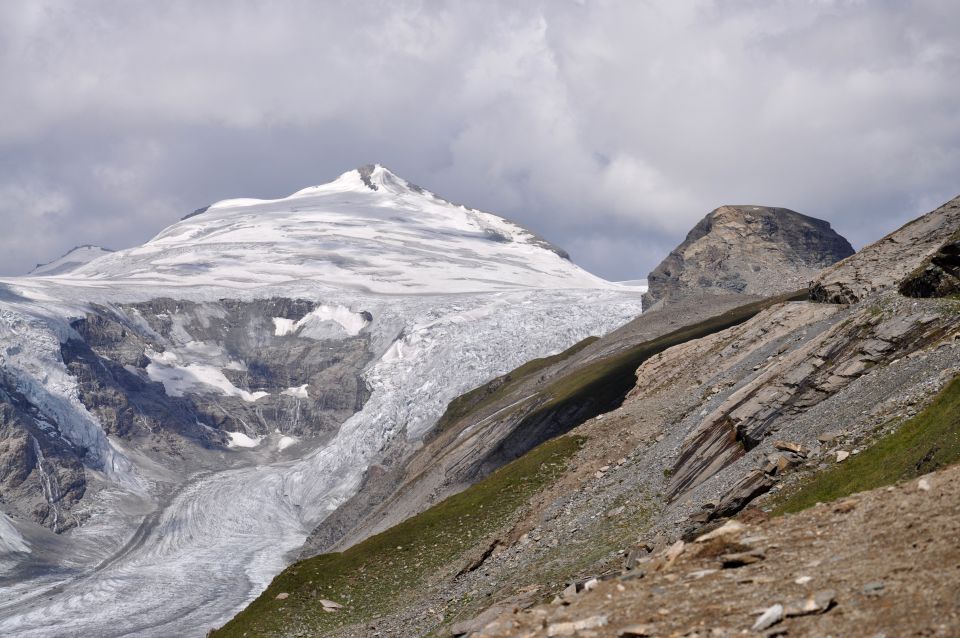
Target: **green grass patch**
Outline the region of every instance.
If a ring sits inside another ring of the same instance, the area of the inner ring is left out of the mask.
[[[340,553],[324,554],[295,563],[278,575],[263,594],[224,627],[210,634],[219,638],[247,636],[270,636],[285,629],[298,628],[313,632],[365,621],[395,609],[405,598],[415,596],[439,574],[453,574],[468,551],[512,519],[516,513],[532,496],[565,472],[569,458],[584,445],[584,437],[568,436],[548,441],[464,491],[407,520]],[[318,601],[325,598],[345,605],[339,613],[325,613]],[[282,591],[290,595],[284,600],[275,600]]]
[[[479,411],[506,396],[521,383],[528,378],[551,366],[567,359],[599,339],[595,336],[589,336],[559,354],[530,360],[512,371],[455,398],[448,405],[433,431],[434,435],[445,430],[468,414]]]
[[[907,421],[895,432],[879,440],[861,453],[816,475],[774,501],[773,513],[780,514],[800,511],[821,502],[830,502],[854,493],[889,485],[901,480],[907,480],[960,461],[960,377],[956,377],[948,384],[925,410]]]

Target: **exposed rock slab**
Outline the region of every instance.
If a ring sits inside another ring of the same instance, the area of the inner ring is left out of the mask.
[[[751,379],[705,416],[696,429],[685,438],[674,468],[670,492],[676,496],[725,467],[756,446],[776,429],[777,420],[782,416],[807,410],[842,389],[873,366],[887,363],[911,353],[956,332],[960,327],[960,314],[939,313],[900,302],[897,313],[879,314],[874,307],[863,308],[845,321],[835,323],[815,337],[773,359]],[[792,332],[799,334],[816,318],[822,316],[817,304],[807,303],[783,307],[778,311],[791,319],[793,323],[769,315],[753,320],[738,330],[747,333],[771,325],[792,326]],[[654,374],[641,369],[642,378]],[[728,352],[742,349],[728,346]]]
[[[960,196],[931,212],[907,224],[819,274],[810,285],[811,298],[819,302],[838,303],[854,303],[873,293],[897,287],[904,278],[919,268],[944,245],[945,241],[960,229]]]
[[[920,267],[905,278],[899,285],[899,291],[904,295],[910,297],[943,297],[960,293],[960,230],[951,236],[938,251],[926,260]]]

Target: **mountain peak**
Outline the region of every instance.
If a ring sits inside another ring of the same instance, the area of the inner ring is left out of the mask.
[[[649,289],[644,301],[647,307],[656,301],[692,292],[735,293],[768,295],[803,288],[818,271],[854,253],[848,241],[833,230],[828,222],[784,208],[755,205],[724,205],[710,212],[689,232],[684,242],[671,252],[649,275]]]
[[[328,183],[308,187],[279,199],[231,199],[219,201],[168,227],[146,244],[117,254],[75,274],[103,279],[143,281],[146,272],[154,283],[249,287],[309,280],[329,287],[392,294],[455,293],[532,288],[600,288],[616,286],[578,268],[569,259],[567,253],[526,228],[497,215],[450,202],[396,175],[381,164],[368,164],[345,172]]]
[[[374,193],[400,195],[412,193],[434,197],[432,193],[400,177],[381,164],[367,164],[342,173],[335,179],[329,182],[305,188],[294,193],[289,197],[300,197],[328,193],[342,193],[346,192],[367,193]]]
[[[384,189],[395,192],[402,191],[412,191],[419,194],[425,194],[426,190],[400,177],[385,166],[378,164],[367,164],[341,175],[340,179],[355,172],[365,187],[372,191]]]

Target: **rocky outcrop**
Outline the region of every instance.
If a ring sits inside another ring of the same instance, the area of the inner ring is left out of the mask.
[[[86,477],[82,462],[83,453],[56,434],[56,429],[42,413],[12,388],[0,373],[0,502],[6,512],[50,528],[56,532],[62,532],[80,524],[82,518],[70,511],[83,496],[86,489]]]
[[[813,339],[804,338],[803,346],[791,348],[759,368],[756,375],[705,416],[698,426],[684,441],[674,467],[670,493],[675,496],[705,480],[755,447],[777,428],[779,419],[804,412],[840,390],[875,366],[888,364],[960,330],[960,315],[933,311],[890,298],[886,309],[867,307],[841,321],[833,321],[810,304],[797,304],[795,309],[788,306],[780,309],[781,317],[763,317],[757,324],[744,326],[743,331],[770,325],[790,326],[787,333],[799,336],[801,332],[811,330],[815,320],[823,316],[832,325]],[[721,358],[747,348],[731,343],[718,353]],[[764,337],[775,335],[776,331],[762,331]],[[748,348],[756,348],[760,343],[752,343]],[[641,377],[651,373],[641,370]]]
[[[960,230],[952,235],[940,249],[900,283],[899,288],[900,293],[909,297],[943,297],[960,293]]]
[[[691,230],[684,242],[671,252],[648,276],[649,289],[643,304],[648,307],[659,301],[685,295],[717,292],[771,295],[803,288],[819,270],[854,253],[848,241],[831,229],[828,222],[803,215],[787,209],[756,206],[722,206],[709,214]]]
[[[226,442],[223,432],[241,432],[252,437],[278,430],[283,434],[295,436],[329,434],[362,406],[369,392],[359,373],[370,358],[366,334],[348,335],[334,325],[307,334],[278,334],[273,319],[299,322],[319,304],[297,299],[275,299],[247,302],[228,300],[204,304],[164,299],[91,313],[71,325],[80,338],[67,341],[62,347],[63,360],[79,383],[80,398],[108,432],[125,438],[172,430],[206,445]],[[197,364],[219,372],[235,393],[211,384]],[[156,379],[197,376],[197,383],[191,386]],[[195,367],[162,366],[185,359],[189,353]]]
[[[915,287],[907,284],[907,290],[921,291],[932,285],[935,289],[943,276],[936,274],[937,265],[930,260],[941,248],[948,249],[944,242],[960,230],[960,196],[931,212],[913,221],[817,275],[809,285],[812,300],[829,303],[854,303],[874,293],[895,288],[905,279],[914,279]],[[932,264],[931,272],[925,276],[923,271]],[[950,257],[945,252],[944,256],[949,265]]]

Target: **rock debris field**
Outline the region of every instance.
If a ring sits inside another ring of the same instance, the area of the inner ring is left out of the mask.
[[[718,637],[748,635],[803,637],[847,637],[956,636],[960,615],[960,467],[953,467],[898,485],[857,494],[833,503],[821,504],[800,513],[768,520],[756,509],[686,544],[681,541],[638,559],[631,570],[572,586],[550,604],[507,611],[471,637],[478,638],[565,636],[589,637]]]

